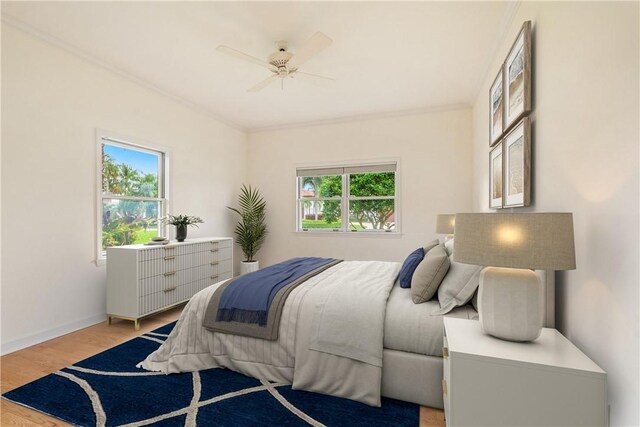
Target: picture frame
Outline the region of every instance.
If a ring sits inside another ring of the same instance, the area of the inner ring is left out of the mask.
[[[521,29],[508,54],[503,66],[503,130],[506,132],[525,115],[531,112],[531,21],[525,21]]]
[[[503,142],[502,141],[490,150],[489,157],[489,207],[492,209],[501,209],[503,205]]]
[[[489,142],[489,147],[493,146],[499,141],[504,129],[504,101],[503,97],[504,89],[504,65],[502,65],[490,88],[489,95],[489,102],[490,126],[489,133],[490,137]]]
[[[529,117],[525,117],[503,138],[503,207],[507,208],[516,207],[525,207],[530,205],[531,185],[531,127]]]

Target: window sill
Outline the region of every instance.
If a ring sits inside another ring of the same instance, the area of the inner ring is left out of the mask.
[[[402,238],[402,232],[353,232],[331,231],[297,231],[292,232],[298,236],[328,237],[345,237],[349,238],[353,237],[362,238]]]

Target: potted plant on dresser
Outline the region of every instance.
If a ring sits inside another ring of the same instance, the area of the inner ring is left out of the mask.
[[[187,235],[187,230],[188,226],[193,226],[198,227],[197,224],[204,221],[200,218],[195,216],[181,215],[172,215],[170,214],[165,217],[161,219],[168,224],[176,226],[176,239],[178,242],[182,242],[186,239]]]
[[[253,258],[263,244],[267,234],[267,228],[265,220],[266,203],[257,189],[243,185],[241,189],[241,193],[239,197],[239,208],[227,207],[241,216],[235,229],[236,241],[245,255],[245,260],[241,262],[240,275],[245,274],[259,269],[259,262]]]

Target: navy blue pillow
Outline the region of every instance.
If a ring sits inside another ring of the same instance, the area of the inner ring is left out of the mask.
[[[425,254],[423,248],[418,248],[410,254],[405,260],[401,268],[399,275],[399,280],[401,288],[410,288],[411,284],[411,280],[416,268],[420,263],[423,259]]]

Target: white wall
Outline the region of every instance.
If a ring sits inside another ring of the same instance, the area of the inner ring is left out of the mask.
[[[173,189],[173,212],[202,216],[206,223],[189,230],[191,236],[221,235],[231,236],[234,220],[224,206],[235,201],[237,192],[245,177],[246,157],[246,135],[158,94],[3,23],[2,28],[2,241],[2,349],[4,353],[105,319],[105,268],[94,265],[96,214],[96,152],[95,129],[99,128],[127,135],[170,148]]]
[[[294,256],[328,256],[346,259],[402,261],[409,252],[435,238],[435,220],[437,214],[467,211],[471,208],[472,153],[471,138],[471,111],[467,109],[406,116],[354,121],[259,132],[249,135],[248,169],[250,182],[261,190],[268,204],[268,225],[270,234],[263,248],[258,254],[258,259],[265,264],[272,264]],[[402,236],[394,237],[388,235],[372,237],[350,234],[341,236],[329,235],[316,235],[295,232],[295,167],[301,164],[343,162],[390,158],[400,158]]]
[[[531,20],[533,25],[533,177],[533,208],[512,211],[573,211],[577,264],[577,270],[560,273],[557,285],[557,327],[582,350],[607,371],[612,425],[638,426],[639,390],[638,384],[639,340],[639,276],[638,272],[639,200],[639,26],[638,3],[525,2],[520,7],[482,87],[473,111],[474,137],[474,210],[488,210],[488,148],[489,88],[523,21]]]

